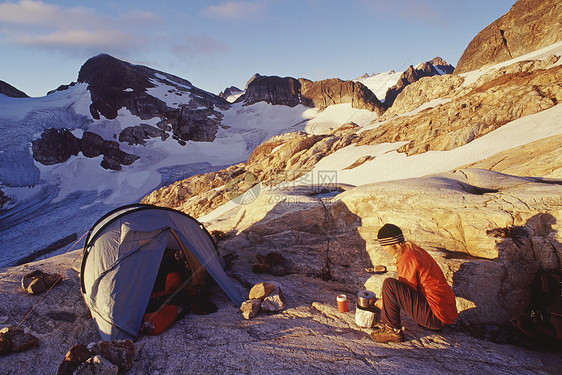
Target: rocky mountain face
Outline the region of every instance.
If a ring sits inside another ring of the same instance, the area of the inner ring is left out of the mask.
[[[163,120],[157,125],[161,128],[171,127],[173,133],[179,140],[212,141],[220,123],[221,113],[214,110],[214,106],[224,109],[228,108],[229,104],[221,98],[192,86],[189,81],[146,67],[132,64],[118,60],[108,55],[99,55],[88,60],[82,67],[79,73],[78,82],[86,82],[92,98],[90,111],[94,119],[99,119],[101,115],[109,119],[117,118],[117,111],[122,108],[128,109],[131,113],[145,120],[155,117],[159,117]],[[160,99],[147,93],[147,89],[157,86],[160,82],[173,87],[169,88],[179,96],[189,96],[192,100],[187,104],[170,106]]]
[[[211,110],[213,105],[228,107],[227,103],[220,98],[192,86],[190,82],[181,78],[143,66],[131,64],[108,55],[99,55],[86,61],[78,74],[78,82],[86,82],[92,97],[92,102],[90,109],[93,118],[98,119],[102,116],[109,119],[117,118],[117,111],[122,108],[126,108],[133,114],[144,120],[160,116],[176,129],[181,128],[186,116],[182,116],[182,112],[187,112],[202,105],[206,105],[207,110]],[[178,90],[181,95],[191,95],[198,102],[186,108],[176,108],[170,107],[160,99],[148,94],[146,90],[156,86],[159,82],[172,83],[174,89]],[[216,127],[216,123],[205,124],[210,127]]]
[[[465,73],[485,66],[509,60],[550,45],[562,39],[562,24],[560,20],[562,16],[562,3],[557,0],[518,0],[508,12],[481,31],[468,45],[460,59],[455,70],[455,74]]]
[[[392,106],[396,98],[404,89],[408,85],[418,81],[419,80],[424,77],[438,76],[444,74],[450,74],[454,71],[454,67],[439,57],[433,58],[433,60],[420,64],[414,68],[412,65],[402,74],[397,83],[386,92],[384,104],[387,109]]]
[[[9,97],[22,98],[30,97],[28,95],[9,84],[5,82],[0,80],[0,94],[3,94]]]
[[[358,82],[331,79],[319,81],[312,81],[301,78],[297,79],[291,77],[263,76],[257,74],[248,82],[246,92],[239,100],[248,105],[261,101],[276,105],[284,105],[293,107],[299,104],[323,110],[332,104],[351,103],[353,108],[364,109],[380,114],[384,113],[384,108],[374,94],[366,87]]]
[[[390,110],[380,120],[391,119],[375,129],[363,132],[356,144],[363,145],[386,141],[391,142],[408,141],[400,150],[410,155],[426,152],[432,150],[450,150],[468,143],[488,133],[513,120],[551,108],[558,103],[562,95],[562,87],[559,83],[562,76],[562,67],[556,64],[560,57],[552,55],[548,59],[518,62],[485,75],[471,85],[463,85],[463,79],[456,75],[441,76],[436,79],[426,78],[406,87]],[[396,115],[418,108],[422,104],[438,98],[442,100],[441,104],[410,116],[401,117]]]
[[[130,145],[144,145],[148,139],[157,138],[164,140],[170,136],[184,146],[186,141],[197,141],[210,142],[214,140],[223,114],[216,109],[228,109],[230,104],[221,98],[194,87],[186,80],[146,67],[125,62],[108,55],[102,54],[88,60],[81,68],[78,77],[78,82],[87,83],[91,96],[90,112],[93,119],[100,120],[102,116],[107,119],[116,119],[120,109],[125,108],[142,120],[160,118],[157,127],[142,123],[125,128],[118,134],[117,139]],[[82,139],[77,139],[66,129],[46,128],[40,138],[33,142],[33,158],[46,166],[66,161],[70,155],[76,155],[81,152],[88,157],[104,156],[101,166],[107,169],[120,170],[123,165],[129,165],[140,157],[122,151],[118,142],[104,139],[95,133],[95,128],[90,132],[85,132]],[[180,104],[167,102],[149,92],[161,85],[166,85],[168,94],[188,98],[187,103]],[[50,93],[67,90],[72,84],[62,86]]]

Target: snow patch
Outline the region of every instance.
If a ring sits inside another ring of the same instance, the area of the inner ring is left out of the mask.
[[[354,81],[359,82],[363,84],[373,92],[379,101],[384,102],[387,90],[391,87],[395,85],[398,81],[403,72],[398,72],[390,71],[385,73],[374,74],[368,77],[364,78],[355,79]]]

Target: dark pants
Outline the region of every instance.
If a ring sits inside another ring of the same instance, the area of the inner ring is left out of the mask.
[[[419,292],[408,285],[396,279],[390,278],[384,279],[382,290],[383,308],[381,312],[381,321],[389,326],[393,328],[401,328],[400,307],[417,323],[422,326],[434,330],[439,330],[443,328],[444,324],[433,314],[425,297]]]

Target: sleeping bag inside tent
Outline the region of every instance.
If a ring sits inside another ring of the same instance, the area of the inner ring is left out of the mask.
[[[116,209],[106,214],[93,225],[89,232],[85,242],[81,268],[81,291],[86,304],[91,312],[103,340],[108,340],[129,338],[135,339],[147,308],[165,250],[170,249],[183,252],[192,272],[191,283],[203,283],[207,272],[238,307],[243,301],[237,288],[225,273],[223,267],[224,263],[217,250],[211,235],[197,220],[181,212],[171,209],[142,204],[133,204]]]

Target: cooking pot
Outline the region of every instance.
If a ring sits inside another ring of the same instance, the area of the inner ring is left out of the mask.
[[[375,293],[367,290],[366,290],[359,292],[357,296],[358,297],[357,301],[357,305],[360,307],[367,309],[374,307],[375,299]]]

